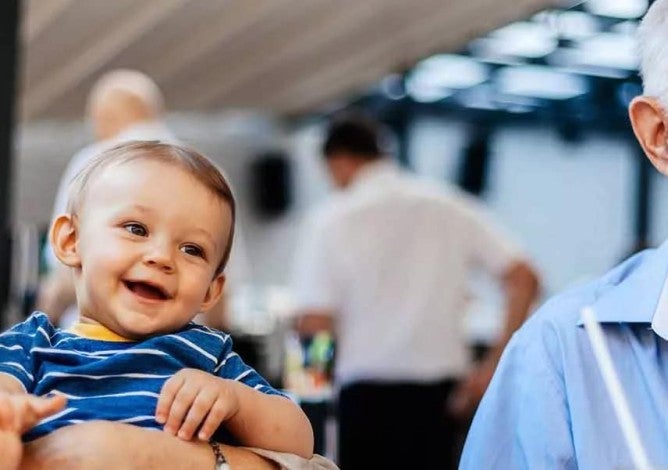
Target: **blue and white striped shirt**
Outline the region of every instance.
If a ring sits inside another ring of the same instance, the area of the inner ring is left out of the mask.
[[[104,420],[130,423],[146,428],[163,429],[155,420],[155,411],[161,388],[166,380],[183,368],[195,368],[223,378],[237,380],[263,393],[283,395],[268,384],[254,369],[246,365],[232,349],[232,341],[229,335],[192,323],[175,333],[151,337],[137,342],[121,342],[86,338],[54,327],[44,313],[36,312],[25,321],[0,334],[0,373],[6,373],[18,379],[29,393],[37,395],[59,392],[69,398],[65,410],[42,421],[23,437],[27,441],[35,439],[64,426],[91,420]]]

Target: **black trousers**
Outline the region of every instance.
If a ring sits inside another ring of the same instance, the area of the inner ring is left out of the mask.
[[[368,469],[456,469],[468,425],[448,415],[446,406],[448,398],[456,386],[455,380],[444,380],[436,383],[396,383],[356,382],[341,389],[338,402],[338,461],[342,470]]]

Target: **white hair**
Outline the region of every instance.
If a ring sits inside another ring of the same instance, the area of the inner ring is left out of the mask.
[[[668,0],[656,0],[645,15],[637,32],[638,43],[640,58],[640,73],[643,80],[644,94],[658,99],[661,105],[668,110]]]
[[[148,76],[140,71],[128,69],[117,69],[106,73],[97,80],[89,95],[89,105],[95,102],[102,97],[111,92],[121,92],[129,94],[141,100],[152,114],[157,116],[163,112],[164,108],[164,98],[157,84]]]

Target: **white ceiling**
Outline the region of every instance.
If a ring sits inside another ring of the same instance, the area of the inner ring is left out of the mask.
[[[493,29],[558,3],[553,0],[131,0],[24,0],[23,12],[21,93],[19,107],[21,119],[29,121],[45,118],[78,118],[82,115],[86,93],[97,76],[106,70],[118,67],[138,68],[154,77],[165,93],[170,108],[174,110],[214,110],[226,107],[253,107],[285,115],[310,111],[370,85],[388,73],[404,69],[430,54],[457,50],[473,39]]]

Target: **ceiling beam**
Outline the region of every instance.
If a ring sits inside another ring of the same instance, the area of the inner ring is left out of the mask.
[[[25,15],[22,27],[22,40],[25,47],[30,46],[36,38],[58,18],[69,7],[73,4],[75,0],[30,0],[25,3],[24,7]]]
[[[467,2],[459,8],[448,7],[433,8],[429,15],[423,16],[423,20],[405,25],[403,29],[398,29],[384,42],[380,41],[358,51],[349,51],[332,58],[332,62],[305,79],[296,83],[279,94],[266,105],[279,112],[292,113],[308,111],[329,101],[348,94],[360,91],[379,80],[383,75],[407,66],[411,66],[419,60],[433,54],[450,51],[455,51],[463,46],[470,40],[481,35],[498,26],[517,19],[525,17],[547,6],[551,2],[543,0],[525,0],[510,11],[497,9],[498,0],[483,0],[476,2]],[[448,24],[448,28],[443,30],[443,24]]]
[[[351,17],[339,22],[339,26],[330,31],[323,31],[320,36],[326,36],[326,40],[307,42],[313,48],[303,48],[300,55],[290,54],[292,60],[279,63],[272,69],[270,74],[258,75],[254,80],[247,80],[246,87],[228,91],[216,102],[237,105],[257,105],[264,107],[274,102],[272,96],[281,94],[285,89],[291,89],[300,95],[302,85],[323,69],[340,69],[340,64],[348,60],[351,56],[357,57],[369,48],[381,48],[384,56],[392,66],[388,72],[407,65],[395,58],[402,55],[400,50],[396,49],[396,36],[409,25],[417,23],[413,18],[431,17],[439,10],[443,8],[441,0],[424,0],[420,2],[407,2],[382,0],[379,5],[363,2],[368,11],[363,8],[352,13]],[[354,74],[347,72],[337,74],[337,85],[349,84]],[[455,15],[458,9],[457,5],[451,5],[448,9],[448,15]],[[358,65],[364,68],[364,62],[360,61]],[[392,47],[385,46],[393,43]]]
[[[180,68],[180,74],[174,77],[174,82],[167,82],[168,86],[177,81],[180,85],[173,98],[176,103],[185,103],[191,108],[198,107],[193,103],[202,103],[205,108],[211,108],[210,104],[200,98],[200,94],[206,94],[209,87],[216,87],[218,82],[226,80],[227,74],[234,74],[237,66],[247,60],[261,61],[264,49],[276,43],[281,44],[283,36],[294,30],[300,31],[313,12],[319,10],[325,0],[316,0],[305,2],[298,0],[275,0],[269,3],[264,2],[265,7],[257,9],[259,14],[252,18],[232,18],[234,27],[227,28],[229,33],[218,41],[215,48],[206,51],[206,55],[202,54],[196,64],[190,63],[191,66],[195,66],[198,73],[194,73],[186,66]]]
[[[224,53],[224,48],[227,43],[233,41],[239,34],[250,31],[261,21],[268,17],[279,17],[286,12],[286,4],[291,0],[273,0],[269,2],[265,0],[243,0],[232,5],[231,2],[218,2],[224,7],[219,15],[211,15],[211,23],[200,25],[197,31],[180,41],[178,45],[167,54],[158,57],[159,60],[151,62],[148,66],[155,78],[162,82],[169,82],[184,73],[192,73],[192,66],[209,56],[214,56],[218,50]],[[252,50],[246,52],[252,54]]]
[[[377,3],[368,0],[363,2],[328,2],[320,7],[308,21],[302,21],[303,28],[293,28],[281,37],[281,41],[266,42],[266,46],[254,54],[248,54],[235,63],[226,73],[220,75],[220,80],[213,82],[211,87],[201,93],[193,103],[194,107],[205,106],[213,102],[224,102],[240,92],[247,91],[258,78],[274,80],[276,72],[291,66],[310,53],[317,55],[326,44],[333,43],[348,30],[359,23],[370,21],[379,13]]]
[[[426,50],[407,52],[411,31],[420,31],[425,35],[437,35],[446,49],[451,48],[450,38],[453,27],[449,21],[447,29],[443,29],[444,17],[448,17],[453,24],[457,24],[461,17],[468,16],[474,2],[444,5],[439,0],[431,0],[409,5],[411,9],[411,17],[420,19],[406,22],[403,9],[396,8],[378,23],[355,25],[356,29],[347,31],[345,35],[325,49],[319,51],[322,58],[318,63],[319,67],[315,67],[306,63],[287,71],[290,75],[283,77],[281,90],[270,102],[270,106],[276,106],[281,110],[294,100],[293,104],[298,107],[313,93],[319,94],[318,88],[324,86],[336,89],[335,97],[343,90],[352,90],[369,82],[367,77],[377,75],[377,81],[386,74],[411,65],[422,57],[429,54]],[[425,30],[426,22],[438,24],[438,31]],[[367,69],[380,63],[380,73],[374,66],[374,75]],[[364,80],[356,79],[363,75]],[[386,40],[377,40],[379,36]],[[357,44],[366,44],[358,48]]]
[[[171,14],[178,8],[185,4],[189,0],[157,0],[149,1],[145,0],[137,4],[137,8],[124,17],[110,28],[107,34],[102,36],[82,53],[73,56],[59,68],[33,87],[27,95],[23,105],[22,113],[25,118],[29,119],[48,109],[49,105],[61,95],[74,88],[89,76],[100,70],[118,54],[137,41],[144,33],[157,25]]]

